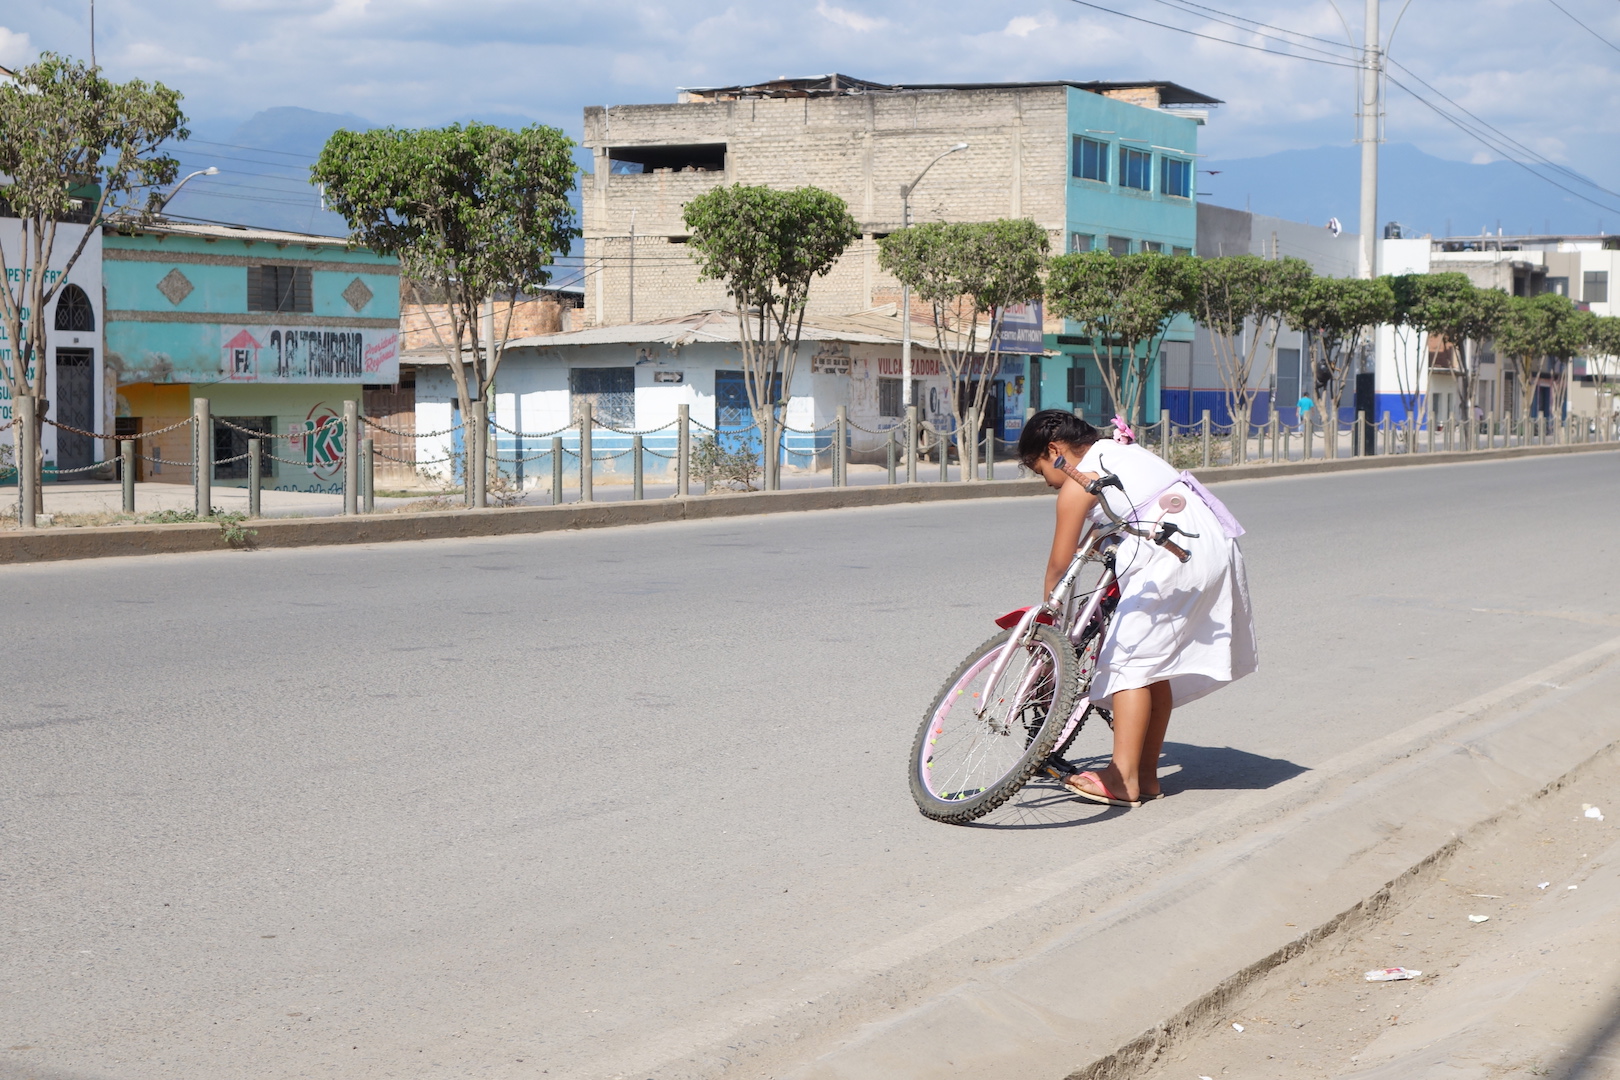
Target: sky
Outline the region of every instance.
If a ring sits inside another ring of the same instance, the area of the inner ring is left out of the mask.
[[[948,0],[796,0],[743,4],[612,0],[102,0],[96,6],[96,59],[115,78],[157,79],[184,92],[187,114],[214,130],[276,105],[353,114],[378,124],[425,126],[467,119],[554,124],[577,139],[584,106],[672,101],[676,87],[751,82],[780,75],[840,72],[875,81],[1001,81],[1059,79],[1168,79],[1225,100],[1201,134],[1201,150],[1211,158],[1247,158],[1289,149],[1349,144],[1354,137],[1354,69],[1294,58],[1305,55],[1344,64],[1347,37],[1360,38],[1363,4],[1348,0],[1164,0],[1021,0],[1007,4]],[[1441,94],[1498,130],[1479,142],[1398,86],[1389,86],[1386,137],[1451,160],[1481,162],[1533,155],[1620,188],[1620,0],[1383,0],[1384,35],[1406,5],[1390,46],[1391,76],[1454,116]],[[0,65],[15,66],[46,50],[88,55],[89,0],[31,0],[0,10]],[[1226,26],[1224,13],[1297,32],[1293,57],[1269,54],[1287,34]],[[1124,16],[1177,25],[1220,41],[1160,28]]]

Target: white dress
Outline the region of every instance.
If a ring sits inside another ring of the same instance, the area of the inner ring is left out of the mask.
[[[1105,439],[1094,443],[1078,464],[1079,471],[1117,473],[1125,489],[1104,489],[1111,509],[1129,520],[1132,511],[1145,528],[1161,516],[1158,496],[1167,490],[1186,498],[1186,509],[1163,518],[1198,536],[1194,540],[1177,534],[1173,541],[1191,553],[1186,564],[1151,541],[1127,535],[1115,553],[1121,596],[1092,684],[1092,700],[1107,709],[1115,692],[1169,680],[1174,705],[1181,706],[1257,669],[1258,657],[1244,561],[1236,540],[1228,537],[1218,516],[1166,461],[1141,447]],[[1101,524],[1107,521],[1100,508],[1091,509],[1090,521]]]

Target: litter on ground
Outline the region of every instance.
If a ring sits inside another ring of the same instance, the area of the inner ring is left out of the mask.
[[[1489,916],[1481,915],[1469,915],[1468,920],[1472,923],[1482,923],[1489,920]]]
[[[1375,982],[1389,982],[1416,979],[1422,975],[1421,970],[1408,969],[1400,967],[1371,970],[1365,973],[1365,980]]]

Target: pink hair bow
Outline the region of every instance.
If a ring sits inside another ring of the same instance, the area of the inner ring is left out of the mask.
[[[1134,434],[1127,422],[1121,416],[1117,415],[1112,418],[1112,423],[1116,430],[1115,440],[1124,444],[1130,444],[1135,442]]]

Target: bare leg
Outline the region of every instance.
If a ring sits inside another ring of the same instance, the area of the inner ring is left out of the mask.
[[[1149,686],[1116,692],[1113,696],[1113,754],[1110,764],[1099,773],[1107,790],[1098,794],[1126,795],[1133,802],[1144,795],[1155,796],[1160,792],[1157,767],[1169,721],[1172,701],[1168,682],[1159,682]],[[1071,778],[1070,784],[1090,789],[1090,785]]]

